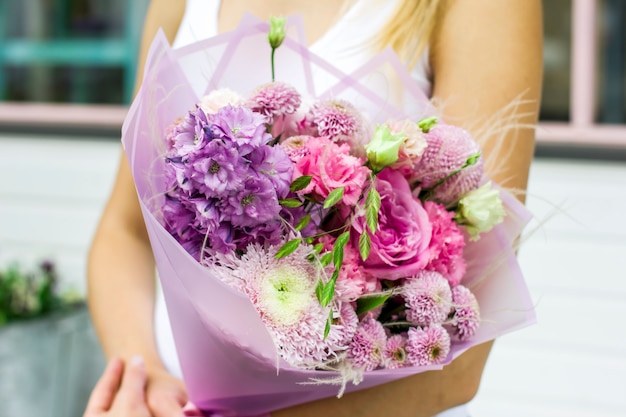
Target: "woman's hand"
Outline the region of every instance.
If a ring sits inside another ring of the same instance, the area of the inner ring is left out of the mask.
[[[182,381],[161,368],[157,368],[149,372],[146,390],[146,401],[153,417],[177,417],[183,415],[183,408],[187,402],[187,395],[186,390]]]
[[[92,392],[83,417],[152,417],[145,400],[144,390],[147,378],[145,367],[142,358],[138,356],[130,360],[126,366],[121,359],[112,359]]]

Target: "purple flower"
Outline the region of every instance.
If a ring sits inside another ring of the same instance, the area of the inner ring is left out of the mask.
[[[473,337],[479,327],[480,317],[478,302],[472,292],[467,288],[461,285],[452,288],[452,300],[454,307],[454,312],[451,323],[455,336],[462,341]]]
[[[201,157],[189,161],[191,168],[188,173],[189,177],[195,182],[195,190],[208,196],[213,197],[218,197],[229,191],[235,190],[240,186],[243,181],[242,174],[246,172],[247,168],[244,161],[238,154],[237,149],[226,146],[222,140],[213,140],[204,147]]]
[[[359,325],[347,351],[347,359],[354,367],[368,371],[372,371],[382,364],[384,357],[387,338],[385,331],[381,323],[371,317],[367,317]]]
[[[446,330],[440,325],[433,325],[423,329],[419,328],[410,328],[408,334],[408,340],[406,348],[408,362],[416,366],[426,366],[435,364],[439,364],[446,360],[450,350],[450,337]]]
[[[452,294],[447,280],[440,273],[433,271],[422,271],[415,277],[407,279],[403,287],[403,294],[407,308],[406,313],[407,320],[414,324],[421,326],[427,326],[433,324],[441,324],[447,319],[452,307]]]
[[[254,148],[266,143],[273,138],[266,131],[266,118],[258,113],[255,113],[251,110],[242,106],[235,107],[228,105],[218,110],[212,119],[212,133],[214,137],[223,139],[226,142],[233,142],[238,146],[240,155],[244,156],[251,152]]]
[[[275,188],[277,196],[281,199],[286,197],[289,192],[291,182],[294,168],[293,164],[284,150],[279,146],[272,147],[268,146],[261,146],[253,151],[249,156],[250,164],[250,168],[260,176],[264,176],[269,179]]]
[[[212,139],[210,128],[206,115],[200,108],[196,107],[196,109],[189,112],[173,129],[169,128],[167,134],[172,144],[173,148],[170,154],[173,155],[187,157],[193,155],[198,151]]]
[[[276,218],[281,210],[274,187],[269,179],[263,176],[250,176],[244,180],[240,190],[229,195],[223,210],[225,219],[230,220],[234,226],[254,226]]]

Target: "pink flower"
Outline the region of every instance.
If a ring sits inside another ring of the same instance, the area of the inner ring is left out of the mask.
[[[446,278],[452,287],[459,284],[465,273],[466,269],[466,262],[463,256],[463,249],[465,245],[465,240],[462,232],[454,220],[455,213],[447,211],[444,206],[430,201],[425,201],[424,207],[428,215],[432,228],[432,237],[429,248],[430,256],[430,260],[425,269],[438,272]]]
[[[458,285],[452,289],[452,299],[454,307],[454,313],[451,324],[453,328],[453,332],[458,339],[462,341],[473,337],[479,326],[480,318],[478,302],[470,290],[462,285]]]
[[[311,118],[313,125],[317,127],[318,132],[320,136],[327,136],[334,140],[342,140],[346,137],[354,137],[362,127],[362,122],[361,117],[357,110],[349,102],[342,100],[331,100],[315,104],[311,110]]]
[[[250,109],[267,117],[271,125],[276,118],[285,115],[295,113],[301,104],[301,99],[300,95],[295,88],[287,84],[278,82],[274,82],[260,87],[254,92],[250,98],[249,103]]]
[[[390,167],[396,170],[400,170],[408,179],[413,173],[413,167],[426,150],[427,144],[424,134],[418,125],[412,120],[405,119],[403,120],[390,120],[386,122],[392,134],[397,134],[402,133],[405,139],[399,149],[398,160]]]
[[[424,135],[428,143],[428,147],[415,167],[415,175],[412,179],[419,182],[419,186],[423,189],[433,188],[438,182],[462,167],[469,158],[480,153],[480,147],[466,130],[450,125],[438,124],[432,128]],[[466,193],[478,187],[483,173],[483,161],[481,157],[472,165],[455,174],[434,189],[433,196],[434,200],[446,205],[455,203]]]
[[[368,371],[372,371],[383,363],[387,338],[385,331],[381,323],[371,317],[367,317],[360,324],[347,350],[347,359],[354,367]]]
[[[424,268],[430,257],[428,247],[430,243],[432,230],[427,214],[419,200],[412,196],[410,188],[406,180],[399,172],[389,169],[385,169],[376,176],[376,188],[381,196],[381,207],[379,211],[379,226],[375,234],[371,235],[371,251],[367,260],[363,263],[366,271],[380,279],[394,279],[404,278],[414,275]],[[356,233],[351,240],[354,245],[358,244],[358,237],[365,229],[365,216],[363,215],[353,221],[353,227]]]
[[[281,141],[280,146],[287,154],[292,162],[296,163],[309,154],[309,150],[306,145],[308,141],[313,137],[305,135],[299,135],[297,136],[293,136],[283,141]]]
[[[385,368],[390,369],[396,369],[408,365],[406,348],[407,340],[407,336],[398,334],[390,337],[387,341],[385,349]]]
[[[431,271],[422,271],[416,276],[407,280],[403,287],[403,294],[407,308],[406,313],[407,320],[414,324],[422,326],[427,326],[433,324],[441,324],[447,319],[452,307],[452,295],[449,284],[443,276],[437,272]]]
[[[406,348],[408,354],[407,358],[409,363],[418,366],[424,366],[442,363],[448,356],[450,349],[450,337],[446,330],[440,325],[433,325],[423,329],[419,328],[410,328],[408,334],[408,340]]]
[[[324,137],[310,137],[306,144],[309,153],[296,162],[293,179],[306,175],[313,177],[308,187],[298,193],[305,194],[311,193],[323,202],[332,190],[344,186],[344,194],[341,202],[347,206],[354,206],[357,202],[366,181],[370,173],[369,169],[363,165],[364,161],[351,155],[349,146],[345,144],[339,145]]]

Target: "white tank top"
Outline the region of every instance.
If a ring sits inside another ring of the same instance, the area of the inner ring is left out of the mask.
[[[311,51],[330,62],[345,73],[349,73],[359,68],[373,57],[372,50],[362,47],[371,40],[372,34],[378,32],[389,20],[399,0],[357,0],[343,16],[318,40],[310,46]],[[218,20],[220,0],[187,0],[185,12],[173,45],[175,49],[218,34]],[[163,296],[159,287],[156,303],[154,324],[158,349],[165,366],[173,375],[182,376]],[[432,92],[432,76],[426,50],[410,73],[412,77],[429,98]],[[467,417],[466,407],[458,407],[447,411],[437,417]]]

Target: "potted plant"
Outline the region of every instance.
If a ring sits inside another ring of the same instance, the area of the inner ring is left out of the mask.
[[[58,275],[52,262],[42,262],[35,271],[27,271],[14,264],[0,271],[0,402],[3,416],[38,415],[54,417],[78,417],[82,415],[88,396],[104,365],[104,359],[92,328],[84,302],[72,292],[59,293],[58,288]]]

